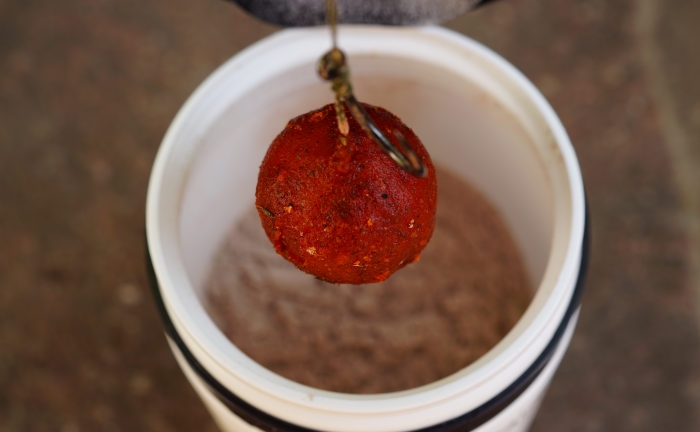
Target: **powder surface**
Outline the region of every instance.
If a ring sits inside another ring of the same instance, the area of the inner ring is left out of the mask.
[[[403,390],[432,382],[460,370],[487,352],[513,327],[531,300],[533,291],[517,248],[498,213],[479,192],[455,176],[438,167],[438,207],[435,231],[419,262],[404,268],[382,283],[362,285],[336,285],[323,282],[301,272],[275,252],[264,234],[254,207],[235,225],[216,258],[205,289],[205,306],[216,323],[233,343],[254,360],[271,370],[292,380],[318,388],[349,393],[379,393]]]

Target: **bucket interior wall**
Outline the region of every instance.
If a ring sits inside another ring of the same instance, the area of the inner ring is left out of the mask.
[[[395,113],[418,134],[436,165],[450,170],[475,186],[486,195],[501,213],[518,243],[534,286],[538,286],[548,261],[553,233],[553,196],[544,167],[533,148],[533,139],[513,113],[480,86],[466,78],[430,64],[388,56],[357,55],[350,58],[355,94],[361,101],[381,106]],[[188,175],[181,203],[180,240],[185,265],[192,284],[201,294],[213,257],[236,220],[253,207],[258,168],[267,148],[289,119],[331,102],[333,97],[329,85],[316,76],[312,63],[288,71],[247,92],[227,107],[203,136]]]

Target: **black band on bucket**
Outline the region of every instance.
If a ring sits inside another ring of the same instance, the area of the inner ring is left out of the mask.
[[[449,432],[466,431],[474,429],[490,420],[507,407],[524,392],[539,375],[549,362],[568,326],[573,315],[578,309],[583,291],[584,281],[588,266],[590,241],[589,219],[586,207],[584,233],[582,241],[580,269],[572,297],[563,317],[551,340],[530,366],[512,383],[498,394],[480,406],[460,416],[439,424],[416,430],[413,432]],[[147,242],[147,266],[152,289],[157,307],[165,327],[165,332],[178,349],[191,368],[225,406],[236,415],[251,425],[267,432],[322,432],[289,423],[271,415],[249,404],[233,393],[208,372],[192,353],[177,332],[165,306],[151,260]]]

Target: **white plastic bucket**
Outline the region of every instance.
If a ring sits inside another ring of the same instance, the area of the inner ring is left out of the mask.
[[[253,205],[258,166],[270,142],[291,118],[332,101],[331,89],[315,75],[316,60],[331,46],[327,28],[283,30],[253,45],[220,67],[196,90],[177,115],[163,140],[153,168],[147,199],[147,243],[156,296],[171,347],[184,372],[221,427],[225,431],[361,431],[365,432],[478,430],[483,431],[526,431],[537,410],[540,400],[567,346],[575,326],[586,258],[586,218],[584,189],[576,157],[565,131],[553,110],[532,84],[504,59],[471,39],[441,28],[394,28],[349,26],[339,28],[339,45],[348,54],[356,96],[364,102],[383,106],[398,115],[422,138],[435,163],[463,177],[487,195],[503,215],[523,253],[527,268],[537,289],[533,300],[514,328],[495,347],[471,365],[437,382],[406,391],[373,395],[357,395],[328,392],[292,382],[255,363],[228,340],[209,317],[202,305],[202,291],[212,258],[234,222]]]

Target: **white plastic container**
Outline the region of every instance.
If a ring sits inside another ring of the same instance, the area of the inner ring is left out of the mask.
[[[351,395],[318,390],[288,380],[256,364],[229,341],[208,316],[199,299],[212,258],[233,223],[253,204],[257,170],[268,145],[290,118],[333,101],[330,87],[315,75],[316,60],[331,46],[327,28],[285,30],[256,43],[220,67],[194,93],[175,118],[162,143],[152,172],[147,201],[147,243],[154,276],[154,290],[173,352],[186,375],[224,431],[303,431],[310,430],[379,432],[425,430],[523,431],[529,427],[545,390],[566,349],[575,326],[586,258],[586,216],[584,191],[577,160],[564,128],[544,98],[522,74],[493,52],[466,37],[441,28],[390,28],[355,26],[339,28],[339,44],[348,56],[357,98],[389,109],[410,125],[426,145],[435,163],[465,178],[488,196],[501,212],[522,251],[537,293],[521,319],[500,343],[473,364],[442,380],[407,391],[374,395]]]

